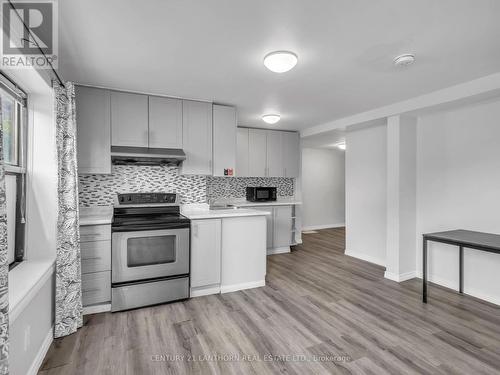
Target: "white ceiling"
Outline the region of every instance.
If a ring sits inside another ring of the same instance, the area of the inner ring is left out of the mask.
[[[60,47],[59,69],[64,79],[86,84],[220,102],[238,106],[239,123],[243,125],[299,130],[500,71],[500,1],[496,0],[272,0],[145,0],[63,0],[59,3]],[[299,55],[298,67],[287,73],[278,74],[268,71],[262,64],[263,55],[275,50],[291,50]],[[417,63],[405,70],[392,67],[392,58],[404,52],[415,52]],[[281,112],[282,119],[276,126],[265,125],[259,117],[266,112]]]
[[[345,142],[345,131],[339,129],[335,129],[330,131],[303,138],[301,143],[302,147],[307,148],[334,148],[337,144]]]

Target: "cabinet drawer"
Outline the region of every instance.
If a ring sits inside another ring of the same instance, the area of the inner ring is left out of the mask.
[[[80,242],[96,241],[107,240],[111,240],[111,225],[107,224],[103,225],[98,225],[80,226]]]
[[[81,256],[82,274],[92,273],[102,271],[111,271],[111,241],[107,240],[106,241],[84,242],[80,243],[81,249]]]
[[[105,271],[103,272],[99,272],[86,274],[82,275],[82,301],[84,306],[100,303],[110,302],[111,298],[111,271]]]

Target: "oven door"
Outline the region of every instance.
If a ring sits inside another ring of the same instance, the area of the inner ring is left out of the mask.
[[[189,274],[189,228],[176,229],[152,230],[145,231],[115,232],[112,235],[112,283],[119,283],[180,275]]]

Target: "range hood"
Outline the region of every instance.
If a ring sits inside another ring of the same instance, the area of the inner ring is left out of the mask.
[[[162,165],[171,166],[177,166],[186,159],[186,155],[182,149],[153,148],[141,147],[131,147],[111,146],[111,156],[112,164],[117,165],[129,165],[152,166]]]

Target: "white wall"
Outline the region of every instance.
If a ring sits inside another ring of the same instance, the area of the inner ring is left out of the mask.
[[[344,151],[335,149],[313,148],[303,148],[302,154],[302,229],[307,230],[341,226],[345,225],[345,155]]]
[[[348,131],[346,135],[346,248],[346,254],[360,258],[381,265],[385,265],[386,255],[386,209],[387,171],[386,156],[387,152],[386,125],[379,125]]]
[[[24,89],[28,92],[29,121],[28,126],[28,145],[27,220],[26,260],[9,272],[9,308],[10,314],[9,327],[10,355],[10,374],[25,374],[28,369],[37,370],[34,366],[40,363],[50,342],[52,329],[54,322],[54,300],[53,265],[56,250],[57,204],[57,163],[55,141],[55,127],[53,93],[49,85],[50,80],[32,69],[7,72],[9,76]]]
[[[421,275],[421,233],[461,228],[500,234],[500,100],[446,112],[419,117],[417,133],[417,269]],[[465,263],[464,292],[500,304],[500,255],[466,250],[465,255]],[[429,267],[430,279],[440,284],[458,289],[458,252],[456,247],[446,245],[429,243]]]

